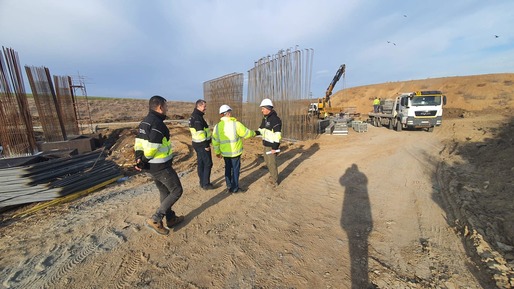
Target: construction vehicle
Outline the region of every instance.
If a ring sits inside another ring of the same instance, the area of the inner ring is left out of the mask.
[[[338,114],[345,111],[343,107],[332,107],[330,101],[330,97],[332,93],[334,87],[341,77],[345,75],[345,64],[342,64],[337,71],[332,81],[326,90],[325,97],[319,98],[317,103],[310,103],[308,110],[308,115],[315,116],[320,119],[324,119],[329,116],[333,116],[334,114]]]
[[[426,128],[428,132],[432,132],[436,126],[440,126],[442,122],[443,105],[446,105],[446,96],[440,91],[415,91],[417,92],[402,93],[393,99],[387,99],[382,103],[378,112],[369,113],[369,119],[371,124],[375,126],[386,126],[390,129],[396,129],[397,132],[403,129]]]

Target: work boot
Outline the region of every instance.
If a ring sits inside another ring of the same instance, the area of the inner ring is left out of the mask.
[[[239,187],[238,189],[234,190],[230,190],[230,192],[235,193],[243,193],[247,191],[247,189]]]
[[[278,187],[278,182],[274,181],[271,177],[268,180],[268,184],[269,184],[272,189],[273,187],[273,189]]]
[[[164,235],[168,235],[169,231],[169,230],[163,227],[162,221],[157,222],[150,218],[146,220],[146,225],[150,228],[152,229],[159,234]]]
[[[167,227],[170,228],[180,223],[184,220],[184,216],[176,216],[172,218],[168,220],[168,218],[166,221]]]
[[[210,183],[202,187],[204,191],[205,190],[211,190],[215,188],[213,184]]]

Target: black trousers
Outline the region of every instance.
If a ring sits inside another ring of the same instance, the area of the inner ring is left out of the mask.
[[[152,217],[153,221],[160,222],[165,216],[167,220],[170,220],[177,215],[175,213],[172,209],[172,207],[177,200],[182,196],[183,190],[180,180],[177,174],[173,168],[170,167],[151,174],[159,191],[160,197],[160,206]]]
[[[211,151],[206,151],[205,148],[196,148],[195,146],[195,150],[197,155],[197,171],[199,179],[199,183],[202,188],[210,184],[210,179],[211,171],[213,164],[212,158]]]

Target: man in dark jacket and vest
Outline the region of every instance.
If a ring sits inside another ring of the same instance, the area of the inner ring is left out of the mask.
[[[206,109],[206,101],[201,99],[196,101],[195,108],[189,120],[189,127],[192,137],[192,145],[196,152],[197,156],[197,171],[199,178],[200,187],[206,190],[215,188],[210,181],[211,171],[213,164],[210,145],[211,141],[211,133],[208,125],[204,118],[204,116]]]
[[[276,156],[280,151],[280,143],[282,136],[281,132],[282,122],[273,108],[273,104],[271,99],[263,99],[260,105],[263,118],[260,127],[255,133],[262,136],[264,149],[264,158],[267,166],[270,173],[270,177],[269,181],[272,187],[276,187],[279,183],[278,172],[278,168],[276,160]]]
[[[167,235],[170,231],[163,226],[163,218],[166,218],[166,224],[169,229],[182,221],[185,217],[176,215],[172,208],[176,201],[181,197],[183,190],[179,177],[172,167],[172,150],[169,130],[164,123],[168,109],[166,99],[157,95],[150,98],[149,103],[149,113],[140,124],[138,134],[136,137],[134,146],[136,162],[135,170],[149,172],[153,178],[160,194],[160,205],[151,218],[147,219],[146,224],[157,233]]]

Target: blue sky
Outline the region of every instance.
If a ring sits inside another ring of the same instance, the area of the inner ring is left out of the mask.
[[[191,101],[203,97],[203,82],[234,72],[245,74],[244,94],[246,94],[248,72],[260,58],[288,48],[313,49],[314,53],[311,89],[313,97],[321,97],[341,64],[347,64],[346,75],[334,88],[334,92],[344,88],[378,83],[419,79],[494,73],[514,72],[514,0],[469,1],[331,0],[266,0],[256,1],[234,0],[36,0],[0,0],[0,45],[17,51],[22,65],[49,67],[52,75],[85,76],[88,95],[97,96],[146,99],[157,93],[170,100]]]

